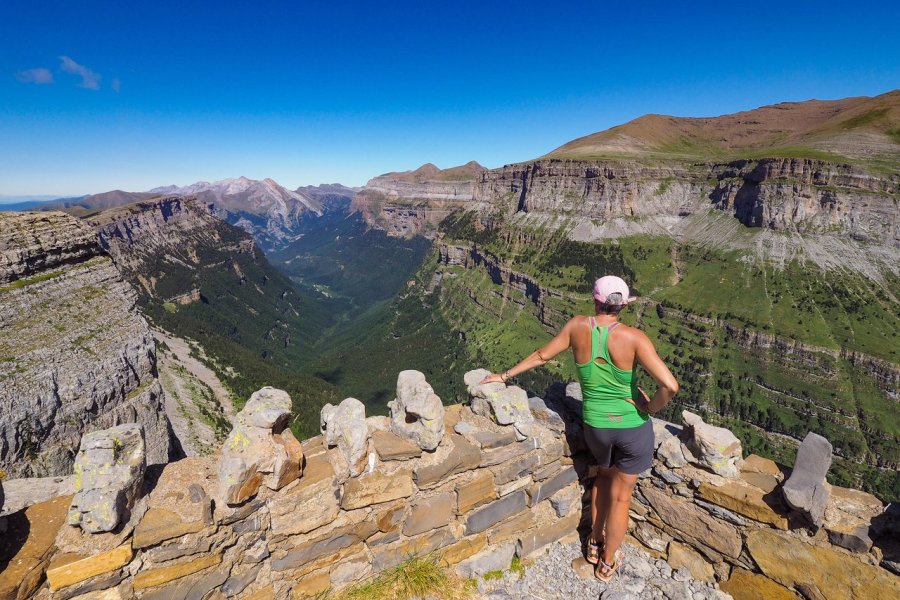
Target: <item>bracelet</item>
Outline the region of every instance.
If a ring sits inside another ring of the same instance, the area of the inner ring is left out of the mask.
[[[503,383],[507,382],[510,376],[509,373],[509,369],[507,369],[500,376]]]

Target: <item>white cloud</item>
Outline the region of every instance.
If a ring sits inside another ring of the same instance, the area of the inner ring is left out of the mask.
[[[80,86],[89,89],[96,90],[100,90],[100,82],[101,76],[85,66],[79,64],[67,56],[60,56],[61,64],[61,69],[66,72],[80,76],[82,79]]]
[[[20,83],[43,84],[50,84],[54,82],[53,74],[47,68],[35,68],[33,69],[23,70],[16,73],[16,78]]]
[[[114,92],[119,93],[121,89],[121,83],[119,79],[118,78],[114,78],[111,82],[111,88]]]

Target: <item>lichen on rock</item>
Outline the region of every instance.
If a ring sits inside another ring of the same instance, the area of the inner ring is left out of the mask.
[[[276,491],[300,476],[303,459],[302,447],[288,427],[291,411],[291,400],[286,391],[265,387],[253,393],[244,408],[235,416],[233,429],[223,445],[219,471],[220,491],[227,504],[239,504],[256,495],[261,484]]]
[[[143,428],[136,424],[128,424],[86,434],[82,438],[80,448],[75,460],[75,493],[68,512],[68,524],[79,525],[88,533],[112,532],[129,514],[140,494],[145,468],[145,445]]]
[[[346,398],[337,406],[326,404],[320,411],[320,427],[327,446],[332,447],[337,446],[349,464],[350,474],[357,477],[362,471],[360,464],[367,451],[369,433],[365,413],[365,407],[362,402],[354,398]]]
[[[400,371],[397,382],[397,397],[387,404],[391,410],[391,429],[396,435],[410,440],[426,451],[434,451],[441,442],[444,432],[444,408],[440,398],[435,394],[432,386],[428,384],[423,373],[413,370]]]

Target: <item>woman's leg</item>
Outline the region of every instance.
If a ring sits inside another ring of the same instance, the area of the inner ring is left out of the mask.
[[[591,494],[591,520],[592,524],[591,539],[599,544],[604,538],[604,531],[608,518],[610,506],[610,494],[612,470],[607,468],[599,468],[593,484]]]
[[[603,561],[610,565],[615,559],[615,553],[620,548],[627,530],[629,511],[633,491],[638,475],[625,474],[614,467],[609,470],[609,506],[606,520],[605,545],[603,552]]]

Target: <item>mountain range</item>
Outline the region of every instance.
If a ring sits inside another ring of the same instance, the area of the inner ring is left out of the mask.
[[[898,91],[877,97],[781,104],[721,117],[701,119],[649,115],[612,129],[580,138],[534,160],[489,170],[474,162],[443,170],[428,162],[417,170],[380,174],[358,190],[334,184],[289,190],[271,180],[239,178],[131,193],[113,190],[58,206],[90,223],[125,278],[138,290],[138,304],[153,326],[198,345],[208,365],[239,400],[254,386],[267,383],[297,390],[298,434],[313,431],[317,402],[351,395],[366,402],[371,413],[385,412],[399,368],[422,370],[445,403],[465,399],[461,374],[477,365],[500,371],[546,341],[570,315],[590,311],[589,283],[611,271],[628,279],[642,299],[621,318],[648,331],[683,385],[666,418],[685,408],[739,433],[746,448],[788,462],[799,440],[810,430],[824,434],[835,446],[834,482],[865,487],[886,498],[900,495],[900,397],[900,222],[900,140],[897,136]],[[570,362],[561,359],[521,378],[520,384],[536,394],[575,376]]]

